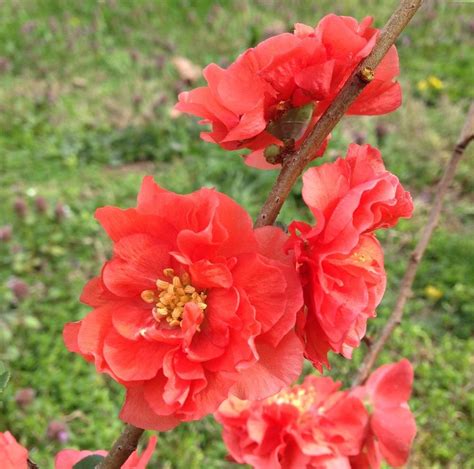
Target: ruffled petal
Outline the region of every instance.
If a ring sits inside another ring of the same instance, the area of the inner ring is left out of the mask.
[[[289,333],[278,345],[276,348],[265,343],[256,343],[259,360],[253,366],[242,371],[239,380],[233,387],[231,393],[242,399],[263,399],[276,393],[296,379],[301,373],[303,361],[303,347],[301,343],[294,333]]]
[[[125,401],[120,413],[120,418],[124,421],[137,427],[151,430],[166,431],[173,429],[181,423],[179,419],[172,415],[157,415],[149,405],[145,399],[142,386],[135,386],[127,389]]]

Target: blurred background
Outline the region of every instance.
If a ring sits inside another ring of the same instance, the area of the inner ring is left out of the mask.
[[[381,27],[397,4],[396,0],[252,0],[100,0],[0,0],[0,359],[13,374],[0,399],[0,431],[10,430],[31,451],[30,456],[43,468],[52,467],[53,456],[60,448],[108,449],[122,427],[117,416],[123,397],[122,390],[64,347],[60,333],[65,322],[81,318],[88,310],[77,301],[82,287],[110,253],[110,244],[93,218],[95,208],[107,204],[133,206],[142,176],[149,173],[169,189],[183,193],[210,185],[231,195],[255,216],[276,175],[247,168],[238,156],[201,141],[196,120],[171,111],[178,92],[202,84],[201,69],[212,60],[225,67],[243,50],[272,35],[290,30],[296,21],[313,25],[329,12],[357,17],[374,16],[376,26]],[[418,468],[474,468],[473,384],[474,342],[472,335],[474,320],[474,154],[472,146],[462,161],[440,225],[421,266],[403,324],[395,331],[379,362],[409,358],[415,366],[416,377],[411,405],[420,428],[409,465]],[[414,218],[379,236],[385,246],[389,285],[377,319],[371,322],[368,335],[373,338],[390,312],[409,253],[425,220],[435,187],[459,133],[470,100],[474,98],[474,2],[427,1],[398,42],[404,98],[403,107],[389,116],[345,119],[335,131],[324,161],[345,153],[349,141],[366,142],[380,147],[387,165],[412,192],[417,207]],[[155,468],[229,468],[218,425],[210,418],[159,436]],[[348,384],[365,352],[363,344],[351,363],[332,356],[332,375]],[[296,186],[279,220],[309,218]]]

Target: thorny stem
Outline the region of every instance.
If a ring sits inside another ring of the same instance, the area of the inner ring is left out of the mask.
[[[274,185],[255,222],[255,228],[273,224],[279,213],[294,184],[306,166],[311,160],[315,152],[323,143],[326,138],[340,120],[357,97],[371,80],[373,76],[373,72],[403,30],[407,25],[421,5],[424,0],[401,0],[399,5],[387,22],[370,54],[360,63],[334,100],[321,117],[298,151],[286,157],[283,163],[282,168]]]
[[[259,227],[273,224],[292,187],[314,153],[315,149],[319,148],[328,135],[343,116],[352,103],[371,80],[372,73],[419,8],[424,0],[401,0],[398,7],[389,19],[382,31],[371,53],[360,63],[334,100],[322,116],[299,150],[285,158],[282,169],[255,223],[255,227]],[[140,438],[145,431],[128,424],[125,429],[115,443],[112,449],[102,462],[98,465],[97,469],[119,469],[137,447]]]
[[[418,267],[438,223],[443,204],[443,200],[446,193],[453,180],[457,166],[463,155],[465,150],[470,142],[474,139],[474,103],[472,103],[459,139],[454,149],[450,160],[445,169],[441,180],[438,185],[428,221],[423,230],[421,236],[415,249],[411,255],[403,278],[401,284],[400,290],[393,310],[379,337],[371,346],[353,382],[353,386],[359,385],[365,382],[378,356],[394,329],[401,321],[404,311],[404,307],[411,293],[412,286],[415,278]]]

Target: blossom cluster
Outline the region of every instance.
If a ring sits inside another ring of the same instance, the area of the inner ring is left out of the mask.
[[[340,385],[327,378],[308,377],[301,387],[288,388],[300,375],[305,357],[320,371],[329,366],[328,351],[349,358],[365,334],[368,319],[374,317],[386,286],[383,252],[374,231],[395,226],[400,218],[412,216],[413,206],[410,195],[385,167],[380,152],[371,146],[350,144],[346,157],[311,168],[303,175],[302,198],[316,222],[291,221],[287,232],[279,227],[254,228],[249,214],[230,197],[207,187],[183,196],[161,188],[150,176],[144,177],[135,208],[101,207],[95,214],[113,244],[112,256],[84,289],[80,300],[92,309],[82,320],[66,324],[63,334],[67,348],[93,364],[99,373],[106,373],[127,390],[120,418],[140,428],[164,431],[214,413],[224,426],[224,438],[234,459],[257,467],[378,468],[382,459],[395,466],[404,464],[416,427],[406,404],[414,374],[407,360],[377,369],[365,386],[349,391],[339,391]],[[379,33],[368,18],[359,23],[352,18],[328,15],[314,28],[297,23],[294,34],[280,34],[243,53],[227,70],[212,64],[203,71],[208,85],[179,95],[178,110],[201,116],[213,129],[201,137],[229,149],[250,148],[246,163],[263,169],[283,163],[286,153],[296,151],[361,60],[371,52]],[[393,46],[375,71],[374,78],[348,110],[352,114],[382,114],[396,109],[401,101],[400,86],[393,80],[399,71],[397,51]],[[313,154],[323,155],[325,144]]]
[[[212,132],[202,132],[201,138],[229,150],[246,148],[252,151],[244,158],[248,165],[263,169],[273,169],[278,162],[278,154],[264,150],[277,147],[283,150],[284,146],[290,144],[292,149],[299,147],[361,60],[370,53],[379,34],[379,30],[371,27],[372,17],[367,17],[359,23],[353,18],[330,14],[322,19],[315,28],[302,24],[295,24],[294,33],[283,33],[270,38],[243,53],[226,70],[212,63],[202,71],[208,85],[181,93],[175,109],[204,118],[202,124],[212,124]],[[397,49],[393,45],[375,71],[374,78],[348,110],[348,114],[365,115],[385,114],[394,110],[401,104],[401,86],[393,80],[399,73]],[[324,144],[313,156],[320,156],[326,148]]]
[[[98,371],[106,373],[127,388],[127,396],[121,415],[122,419],[142,428],[168,430],[184,421],[196,420],[215,411],[230,393],[244,399],[263,399],[276,393],[293,382],[300,374],[304,353],[318,368],[327,363],[327,351],[332,350],[348,357],[365,333],[366,320],[373,315],[386,287],[382,250],[373,232],[377,228],[392,226],[402,216],[411,215],[412,201],[396,177],[385,170],[379,151],[368,146],[351,145],[346,158],[308,170],[304,176],[303,197],[317,220],[316,227],[298,221],[290,224],[290,236],[276,226],[253,229],[250,217],[237,203],[215,190],[203,189],[188,195],[180,195],[164,190],[149,177],[144,179],[136,208],[124,210],[112,207],[98,209],[96,216],[114,243],[113,256],[103,267],[100,275],[85,287],[81,300],[94,309],[82,321],[65,325],[64,336],[67,347],[95,364]]]
[[[223,427],[223,438],[232,459],[237,462],[249,464],[257,469],[306,468],[331,469],[373,469],[380,468],[383,460],[395,468],[404,465],[408,458],[410,448],[416,432],[416,425],[407,403],[412,388],[413,372],[411,365],[406,359],[394,364],[382,366],[371,375],[366,384],[351,390],[341,391],[341,384],[327,377],[307,376],[302,384],[283,391],[265,400],[257,401],[243,401],[233,397],[223,403],[215,416]]]
[[[0,433],[0,459],[2,469],[26,469],[30,467],[28,463],[28,450],[19,444],[10,432]],[[54,469],[73,469],[77,463],[93,456],[103,457],[107,455],[107,451],[101,450],[94,451],[84,450],[64,449],[57,454],[54,461]],[[140,455],[137,450],[133,452],[121,467],[123,469],[145,469],[151,457],[156,446],[157,437],[151,437],[145,450]]]

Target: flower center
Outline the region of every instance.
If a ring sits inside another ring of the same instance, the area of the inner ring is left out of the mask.
[[[307,412],[315,402],[315,390],[312,386],[308,388],[309,387],[304,388],[298,386],[294,388],[289,390],[285,389],[281,391],[277,394],[267,399],[267,402],[271,404],[274,403],[280,405],[284,404],[288,404],[293,406],[297,408],[302,415]]]
[[[156,283],[157,290],[145,290],[141,292],[141,297],[146,303],[155,304],[152,310],[153,317],[158,322],[165,320],[172,327],[181,326],[185,305],[188,303],[194,303],[203,311],[208,307],[205,302],[207,295],[203,292],[199,292],[190,283],[191,279],[187,271],[180,275],[175,275],[174,270],[170,268],[163,269],[164,276],[170,278],[170,281],[158,279]]]
[[[357,251],[353,253],[350,256],[361,263],[365,263],[369,261],[371,261],[371,257],[363,253],[357,252]]]

